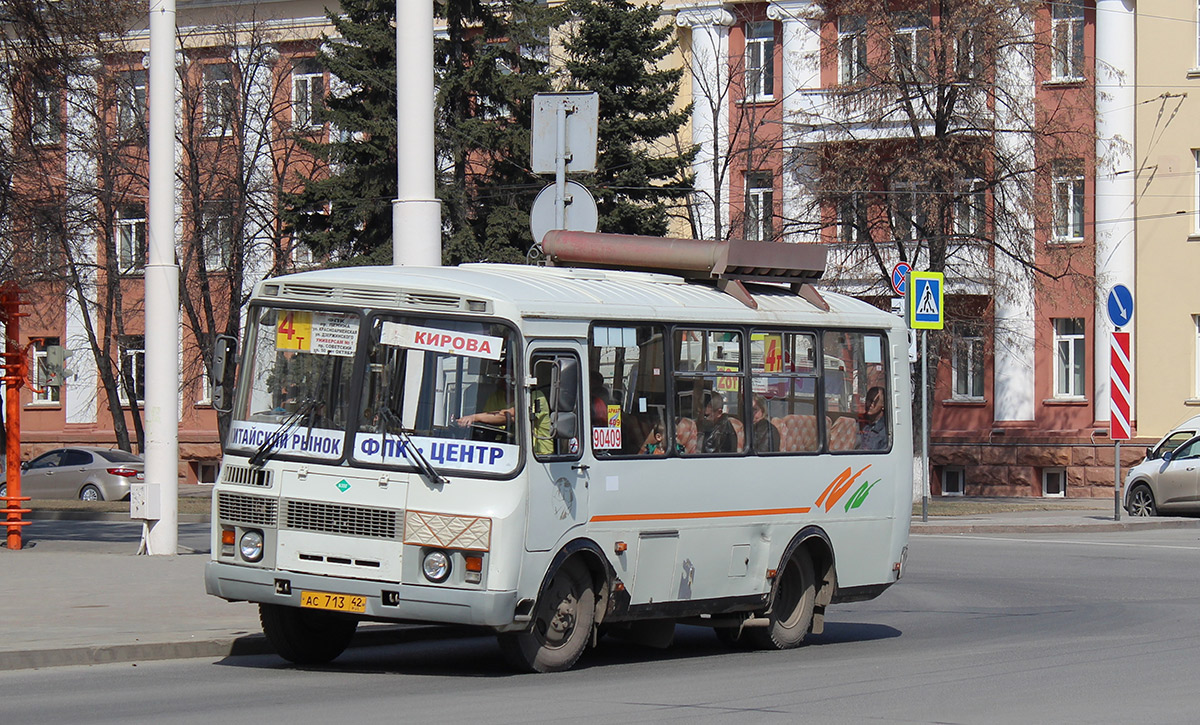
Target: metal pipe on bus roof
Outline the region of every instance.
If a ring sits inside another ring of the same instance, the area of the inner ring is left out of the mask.
[[[656,237],[561,230],[551,230],[545,234],[542,244],[543,251],[552,264],[578,264],[630,269],[652,269],[677,272],[702,272],[708,274],[723,267],[726,243],[720,241]]]

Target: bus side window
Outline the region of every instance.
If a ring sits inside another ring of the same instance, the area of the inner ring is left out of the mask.
[[[531,449],[536,458],[541,459],[563,456],[577,457],[579,453],[580,401],[578,376],[570,383],[560,379],[558,373],[564,364],[570,363],[577,372],[579,366],[577,358],[569,353],[546,353],[535,353],[531,359],[531,367],[535,382],[528,395],[528,416],[531,434]],[[574,390],[561,393],[556,397],[552,387],[557,384],[569,384],[574,386]],[[565,400],[567,406],[573,406],[572,410],[553,410],[551,400],[558,400],[560,407]],[[554,428],[573,424],[573,431],[568,430],[569,436]]]

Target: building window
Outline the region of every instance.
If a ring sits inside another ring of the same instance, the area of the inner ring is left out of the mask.
[[[146,218],[144,205],[136,205],[119,209],[116,222],[117,247],[120,270],[122,274],[140,274],[144,269],[146,254]]]
[[[201,221],[201,238],[206,268],[210,270],[225,269],[230,262],[233,246],[233,221],[228,204],[210,204],[204,211]]]
[[[61,402],[61,387],[52,387],[45,385],[50,377],[47,365],[47,347],[59,345],[61,341],[56,337],[47,337],[33,340],[33,362],[32,366],[33,374],[33,393],[32,402],[36,404],[40,403],[44,404],[57,403]]]
[[[1084,235],[1084,178],[1081,164],[1076,161],[1063,161],[1054,163],[1053,169],[1052,194],[1054,226],[1054,242],[1082,242]]]
[[[892,185],[891,195],[892,207],[892,224],[894,237],[898,240],[916,240],[922,238],[926,232],[927,222],[925,206],[921,191],[912,182],[897,182]]]
[[[1042,469],[1042,495],[1045,497],[1065,497],[1066,481],[1066,469],[1058,467],[1056,468],[1048,468]]]
[[[1194,315],[1192,316],[1195,332],[1194,353],[1194,389],[1193,398],[1200,398],[1200,315]]]
[[[147,101],[147,73],[144,69],[124,72],[118,76],[115,92],[116,112],[119,135],[123,138],[141,138],[147,135],[146,117]]]
[[[928,17],[921,13],[909,12],[893,14],[895,30],[892,37],[893,65],[893,77],[899,81],[923,83],[929,80],[928,72],[931,60],[930,51],[930,26]]]
[[[982,34],[974,28],[970,28],[963,31],[956,40],[955,47],[955,78],[960,81],[969,81],[981,79],[983,75],[983,63]]]
[[[1192,215],[1193,219],[1193,234],[1200,235],[1200,149],[1192,149],[1194,164],[1194,188],[1193,211]]]
[[[839,80],[840,84],[851,84],[861,82],[867,77],[866,29],[865,17],[857,16],[839,17],[838,26]]]
[[[125,335],[120,338],[119,343],[121,365],[119,387],[119,397],[122,405],[129,406],[128,391],[132,389],[136,397],[136,401],[138,405],[144,404],[145,390],[145,350],[144,335]]]
[[[231,71],[227,64],[211,64],[203,66],[204,100],[204,130],[206,135],[219,136],[231,133],[235,103]]]
[[[954,399],[982,399],[984,395],[984,338],[974,331],[964,331],[954,340],[952,373],[953,395]]]
[[[1054,398],[1085,398],[1085,362],[1086,338],[1083,318],[1054,318],[1053,323],[1055,358]]]
[[[746,174],[745,225],[745,236],[748,241],[770,241],[772,236],[773,196],[772,176],[770,172],[752,172]]]
[[[745,71],[745,98],[750,101],[769,100],[773,98],[774,80],[774,23],[770,21],[746,23]]]
[[[292,111],[293,127],[297,129],[316,129],[321,127],[323,123],[325,79],[323,70],[315,59],[309,58],[297,62],[293,69],[292,78]]]
[[[1058,0],[1051,3],[1052,21],[1052,80],[1075,80],[1083,77],[1084,18],[1083,0]]]
[[[963,496],[965,488],[965,472],[963,468],[959,467],[943,467],[941,479],[943,496]]]
[[[60,89],[47,86],[36,87],[33,94],[30,121],[31,141],[37,145],[53,145],[61,142],[64,131],[64,126],[62,112],[62,97]]]
[[[955,233],[961,236],[980,238],[984,236],[986,229],[986,195],[984,182],[978,178],[964,180],[960,182],[958,195],[955,200],[954,217]]]
[[[314,265],[314,256],[311,247],[302,241],[293,240],[288,252],[292,266],[298,268],[306,268]]]
[[[862,194],[854,193],[843,198],[839,204],[838,223],[838,239],[842,242],[854,242],[865,241],[868,237],[868,232],[866,210],[866,202]]]

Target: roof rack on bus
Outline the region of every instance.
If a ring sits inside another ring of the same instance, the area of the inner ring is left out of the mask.
[[[737,240],[719,241],[558,230],[550,230],[543,237],[542,248],[549,265],[668,272],[687,278],[715,281],[718,288],[752,308],[757,308],[757,304],[743,283],[748,281],[788,283],[796,293],[822,310],[828,310],[828,305],[811,283],[822,278],[826,265],[827,247],[822,244],[794,244]]]

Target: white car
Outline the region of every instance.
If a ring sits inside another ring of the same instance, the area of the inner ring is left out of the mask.
[[[1194,416],[1170,431],[1157,443],[1148,449],[1146,458],[1131,469],[1125,480],[1125,509],[1132,516],[1154,516],[1160,513],[1200,512],[1200,416]]]

